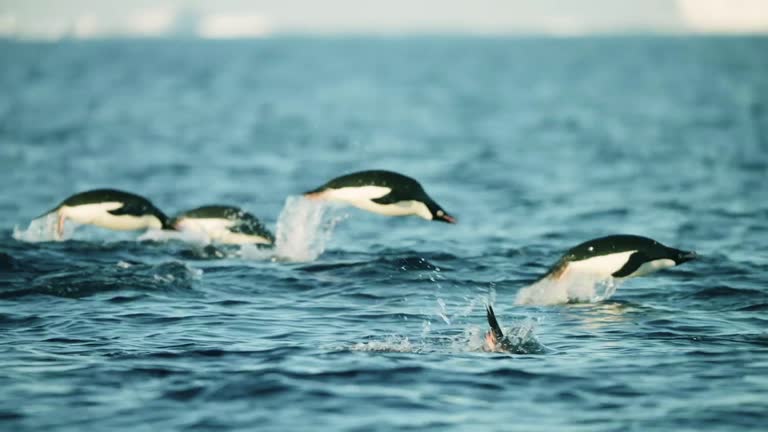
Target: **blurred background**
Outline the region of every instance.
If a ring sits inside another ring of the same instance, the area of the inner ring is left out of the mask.
[[[464,33],[483,34],[532,34],[576,35],[620,32],[706,33],[711,32],[736,33],[764,32],[768,29],[768,11],[763,0],[648,0],[644,1],[620,0],[535,1],[517,0],[490,0],[446,2],[439,0],[392,0],[387,2],[350,0],[330,0],[319,2],[296,0],[140,0],[125,2],[90,0],[3,0],[0,4],[0,35],[32,39],[127,37],[190,37],[213,38],[259,37],[289,33],[340,34]]]

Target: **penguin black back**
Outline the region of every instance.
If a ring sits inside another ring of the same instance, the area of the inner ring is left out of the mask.
[[[118,202],[124,204],[119,208],[108,211],[115,216],[125,215],[136,216],[152,215],[158,218],[162,225],[162,229],[173,229],[167,216],[149,200],[139,195],[115,189],[106,189],[95,189],[75,194],[67,198],[56,207],[45,214],[50,213],[64,207],[75,207],[84,205],[95,204],[106,202]]]
[[[395,172],[384,170],[368,170],[348,174],[335,178],[318,188],[305,193],[310,194],[320,192],[327,189],[338,189],[348,187],[377,186],[389,188],[401,195],[407,197],[402,199],[426,198],[426,193],[420,183],[410,177]]]

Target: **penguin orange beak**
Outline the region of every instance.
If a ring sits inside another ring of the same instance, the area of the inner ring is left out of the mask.
[[[452,224],[456,224],[457,220],[453,217],[449,215],[446,212],[442,215],[437,217],[436,220],[439,221],[448,223]]]

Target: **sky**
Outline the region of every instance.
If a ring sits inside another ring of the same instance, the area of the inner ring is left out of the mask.
[[[655,32],[676,33],[768,33],[768,0],[429,0],[134,0],[128,1],[92,0],[0,0],[0,36],[34,39],[55,39],[65,37],[91,38],[121,36],[160,36],[179,35],[211,38],[254,37],[285,33],[331,34],[410,34],[417,33],[538,34],[575,35],[599,33]]]

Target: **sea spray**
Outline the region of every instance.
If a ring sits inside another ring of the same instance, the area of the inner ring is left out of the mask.
[[[13,238],[19,241],[34,243],[40,242],[63,241],[71,238],[77,225],[72,223],[66,223],[64,226],[64,233],[59,237],[57,230],[58,216],[56,212],[52,212],[32,220],[26,229],[15,226],[13,232]]]
[[[546,277],[530,285],[523,288],[518,292],[515,303],[519,305],[550,305],[554,304],[598,302],[610,298],[615,292],[620,282],[612,277],[605,278],[593,274],[572,272],[558,279]]]
[[[351,351],[375,352],[408,353],[418,353],[424,350],[422,346],[413,344],[408,337],[399,335],[389,335],[380,340],[372,340],[363,342],[359,342],[354,344],[348,348]]]
[[[248,259],[264,259],[271,258],[279,261],[302,262],[313,261],[324,252],[335,226],[344,217],[333,217],[330,211],[331,206],[327,203],[310,200],[300,196],[289,196],[278,218],[276,226],[276,236],[275,247],[271,250],[249,245],[241,248],[241,255]]]

